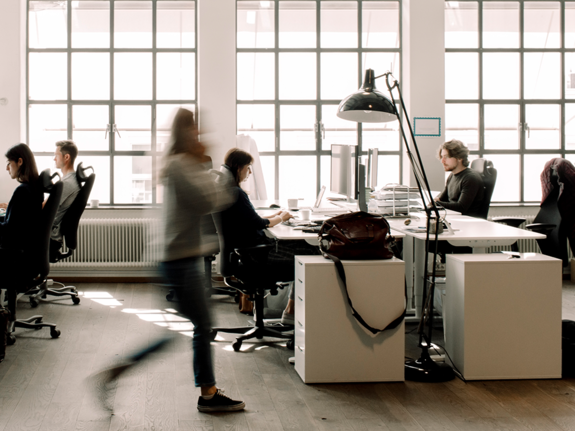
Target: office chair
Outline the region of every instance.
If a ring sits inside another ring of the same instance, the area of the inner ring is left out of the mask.
[[[77,247],[77,233],[79,222],[88,202],[90,194],[94,184],[96,176],[94,170],[91,166],[84,168],[82,163],[79,163],[76,170],[76,178],[81,189],[62,219],[61,226],[61,233],[65,241],[67,252],[62,252],[60,243],[51,239],[50,242],[50,263],[55,263],[61,260],[69,258]],[[69,296],[76,305],[80,303],[80,299],[76,287],[72,286],[66,286],[62,283],[56,282],[52,282],[63,286],[58,288],[49,287],[47,283],[40,286],[34,294],[30,296],[30,303],[33,308],[37,306],[39,298],[44,298],[48,295],[61,297],[64,296]],[[85,171],[89,169],[93,171],[88,177]]]
[[[16,319],[16,304],[18,295],[29,292],[46,283],[49,267],[49,244],[51,230],[61,199],[63,184],[59,181],[52,185],[52,179],[57,173],[50,177],[50,171],[47,169],[40,174],[39,180],[44,192],[50,195],[42,210],[38,228],[38,241],[32,254],[25,257],[25,262],[16,258],[18,264],[25,265],[25,269],[15,271],[14,275],[7,275],[8,283],[7,291],[8,307],[11,315],[8,332],[8,344],[13,345],[16,340],[14,336],[15,328],[22,328],[39,329],[49,326],[51,338],[57,338],[62,333],[57,329],[55,324],[43,323],[43,315],[36,315],[26,319]]]
[[[478,217],[486,219],[488,214],[491,201],[497,178],[497,171],[494,167],[491,161],[484,159],[476,159],[472,161],[470,168],[479,173],[483,179],[484,187],[484,197],[479,212]]]
[[[273,295],[277,294],[277,289],[286,287],[289,283],[275,282],[273,275],[267,268],[267,257],[273,245],[261,245],[232,250],[227,244],[219,214],[215,214],[214,219],[218,234],[221,252],[220,271],[224,279],[224,283],[230,288],[248,295],[250,300],[254,303],[253,311],[255,325],[230,328],[223,328],[219,327],[213,328],[213,337],[219,332],[241,334],[232,345],[234,351],[239,351],[243,341],[254,338],[261,339],[265,336],[284,339],[288,339],[288,348],[293,348],[293,326],[281,325],[266,325],[263,318],[264,314],[264,300],[267,290]]]

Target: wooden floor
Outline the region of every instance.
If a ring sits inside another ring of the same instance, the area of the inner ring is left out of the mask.
[[[6,360],[0,364],[0,431],[17,430],[263,430],[330,430],[575,430],[575,380],[464,382],[457,379],[447,383],[433,384],[413,383],[304,385],[288,361],[291,352],[281,345],[245,343],[243,352],[234,352],[227,341],[214,342],[217,382],[229,395],[246,401],[246,411],[238,413],[201,414],[196,409],[198,392],[193,383],[190,341],[186,322],[178,322],[165,298],[166,291],[158,286],[143,284],[85,284],[77,285],[85,294],[80,305],[74,307],[69,300],[58,303],[43,303],[33,311],[26,301],[19,303],[19,318],[42,313],[47,321],[57,323],[62,332],[60,339],[50,339],[49,331],[19,330],[16,345],[8,347]],[[180,325],[182,333],[165,353],[159,354],[128,374],[112,392],[114,414],[101,410],[96,402],[87,377],[96,371],[116,363],[136,348],[162,334],[167,323]],[[230,298],[218,296],[211,299],[217,325],[237,325],[246,322]],[[575,285],[566,282],[564,286],[563,317],[575,320]],[[407,335],[408,353],[416,354],[414,333]],[[415,325],[408,325],[406,332],[412,331]]]

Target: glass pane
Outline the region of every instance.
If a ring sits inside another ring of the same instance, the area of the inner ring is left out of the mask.
[[[72,99],[79,100],[101,100],[110,98],[110,55],[107,53],[72,53],[72,67],[71,71],[72,75]]]
[[[72,48],[108,48],[110,45],[110,5],[108,1],[91,1],[82,0],[71,2],[72,12]]]
[[[121,151],[149,151],[151,148],[151,106],[115,106],[115,122],[117,129],[115,136],[115,149]]]
[[[560,53],[555,53],[548,52],[544,53],[524,53],[524,97],[527,99],[553,99],[560,98],[561,90],[560,67]]]
[[[156,151],[163,151],[166,145],[168,144],[170,136],[172,124],[178,108],[183,108],[195,113],[195,105],[174,105],[170,104],[162,105],[158,104],[156,107]]]
[[[273,48],[275,44],[274,41],[274,2],[246,1],[237,1],[237,48]]]
[[[560,158],[561,154],[539,154],[535,155],[524,155],[524,175],[523,179],[524,193],[524,201],[528,202],[532,201],[541,202],[542,192],[540,177],[541,172],[542,173],[545,163],[554,158]]]
[[[566,81],[565,86],[565,97],[569,99],[575,99],[575,53],[569,53],[565,52],[565,77]]]
[[[519,155],[504,155],[486,154],[482,157],[492,161],[494,166],[498,170],[498,175],[492,198],[492,202],[504,202],[508,201],[512,202],[516,202],[520,200],[520,184]]]
[[[400,57],[399,52],[389,52],[383,53],[367,52],[362,54],[363,60],[363,70],[370,68],[374,70],[376,75],[380,75],[388,71],[392,72],[393,76],[399,79],[400,75]],[[379,89],[387,95],[387,90],[385,82],[381,77],[377,84]],[[361,77],[363,80],[364,76]]]
[[[157,53],[156,88],[157,99],[182,100],[195,98],[195,85],[196,81],[195,72],[195,53]]]
[[[128,100],[143,100],[152,98],[152,53],[114,53],[114,98]]]
[[[240,105],[237,105],[237,133],[251,136],[256,142],[260,152],[275,150],[275,109],[274,105]],[[268,188],[268,196],[271,191]]]
[[[35,156],[35,159],[37,167],[39,173],[47,169],[49,169],[51,174],[58,171],[56,168],[54,160],[54,156]],[[55,144],[53,147],[55,151]]]
[[[67,99],[67,62],[66,53],[29,53],[29,96],[31,100],[58,100]]]
[[[483,48],[515,48],[519,47],[519,2],[491,1],[485,1],[483,4]]]
[[[478,54],[474,53],[445,53],[445,94],[446,99],[478,99],[479,78],[478,73]]]
[[[66,2],[42,1],[29,1],[29,48],[67,48],[67,21]]]
[[[488,99],[515,99],[519,98],[519,54],[513,53],[483,53],[483,98]]]
[[[157,1],[157,18],[156,27],[157,31],[156,40],[156,46],[159,48],[195,48],[195,5],[193,1]]]
[[[321,53],[321,99],[336,99],[341,100],[358,89],[358,67],[357,63],[358,55],[355,53]]]
[[[114,1],[114,48],[152,48],[152,1]]]
[[[332,144],[357,145],[357,123],[341,119],[336,115],[337,109],[337,105],[324,105],[322,108],[322,120],[325,132],[323,135],[322,144],[322,150],[330,150]]]
[[[457,139],[465,143],[471,151],[475,151],[479,149],[479,108],[477,104],[445,104],[445,140],[449,141],[453,139]]]
[[[317,197],[316,184],[317,179],[316,156],[281,156],[279,159],[279,199],[283,201],[287,199],[294,198],[302,199],[312,201]]]
[[[560,126],[561,116],[560,105],[526,105],[525,110],[526,121],[528,128],[526,136],[526,149],[559,149],[561,144],[560,131]]]
[[[279,6],[279,48],[316,48],[316,3],[312,1],[280,1]]]
[[[68,138],[67,127],[67,105],[35,105],[31,104],[29,107],[29,144],[32,151],[53,151],[55,142]]]
[[[399,48],[400,43],[399,32],[399,3],[395,1],[387,2],[370,2],[364,1],[362,4],[362,46],[365,48]],[[380,25],[385,21],[385,26]]]
[[[519,105],[485,105],[484,110],[485,143],[484,144],[486,149],[518,149],[520,140],[519,127]]]
[[[570,1],[565,3],[565,47],[570,49],[575,48],[575,2]]]
[[[275,97],[275,65],[274,54],[270,53],[237,53],[237,96],[239,100],[255,100],[262,99],[273,100]]]
[[[445,48],[476,48],[478,45],[478,6],[477,2],[470,2],[448,1],[445,4]]]
[[[565,149],[570,150],[575,150],[575,104],[565,104]]]
[[[316,99],[316,53],[279,53],[279,95],[280,99],[288,100],[299,99]]]
[[[524,2],[524,48],[560,48],[560,2]]]
[[[114,158],[114,199],[115,203],[123,204],[130,203],[152,203],[152,157],[148,156],[118,156]]]
[[[571,163],[575,165],[575,154],[566,154],[565,157],[565,159],[569,160]]]
[[[263,175],[265,179],[266,188],[268,199],[275,199],[275,156],[260,156],[260,160],[262,167]]]
[[[108,124],[111,123],[109,119],[109,106],[105,105],[94,106],[78,105],[72,106],[72,118],[73,122],[72,129],[72,136],[80,151],[92,150],[103,151],[108,151],[109,145],[110,134],[106,132]]]
[[[376,184],[377,189],[381,188],[387,184],[393,183],[400,184],[400,157],[395,155],[379,155],[378,158],[378,167],[377,186]]]
[[[320,156],[320,186],[326,186],[327,190],[330,191],[331,175],[331,156]],[[322,199],[322,205],[326,202]],[[325,200],[325,194],[323,198]]]
[[[315,110],[315,106],[302,106],[284,105],[280,107],[280,150],[303,150],[314,151],[316,148],[314,126],[316,119]]]
[[[398,151],[400,147],[399,121],[392,121],[394,122],[380,123],[362,123],[362,147],[364,151],[371,148],[376,148],[383,151]]]
[[[80,153],[77,159],[77,163],[83,162],[83,166],[86,167],[92,166],[97,176],[97,181],[94,182],[94,185],[90,195],[90,199],[98,199],[101,204],[110,204],[110,156],[84,156]]]
[[[357,3],[347,1],[321,1],[321,33],[320,35],[322,48],[353,48],[357,47],[358,40],[357,33]]]

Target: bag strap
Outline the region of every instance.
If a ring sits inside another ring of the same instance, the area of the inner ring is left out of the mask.
[[[400,316],[399,316],[391,322],[383,329],[377,329],[372,327],[368,324],[365,321],[358,312],[354,308],[348,292],[345,273],[343,265],[340,259],[328,253],[323,253],[334,262],[336,268],[345,288],[345,291],[348,303],[351,309],[352,314],[359,323],[367,329],[373,334],[377,334],[378,332],[382,332],[386,330],[395,328],[403,321],[406,314],[406,306],[404,309]],[[405,304],[407,304],[407,294],[404,283]]]

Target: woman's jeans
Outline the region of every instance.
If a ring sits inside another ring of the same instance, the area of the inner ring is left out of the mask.
[[[193,365],[196,387],[207,387],[216,385],[213,369],[213,364],[211,344],[211,319],[205,295],[205,279],[203,263],[203,258],[195,257],[160,263],[160,271],[165,281],[171,288],[175,289],[178,300],[176,307],[181,314],[189,319],[194,326],[194,333],[192,341],[193,355]],[[135,362],[139,361],[151,353],[162,350],[173,338],[171,335],[158,340],[147,348],[133,355],[130,359]]]

